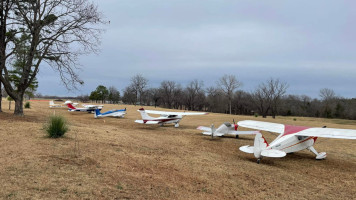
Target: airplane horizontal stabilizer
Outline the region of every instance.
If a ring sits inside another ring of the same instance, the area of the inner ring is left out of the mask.
[[[254,147],[252,146],[247,145],[245,146],[241,146],[239,149],[244,152],[247,153],[252,153],[250,154],[254,153]]]
[[[220,133],[214,133],[214,136],[218,136],[219,137],[224,136],[224,134]],[[204,135],[208,135],[210,136],[213,134],[210,132],[203,132]]]
[[[208,132],[209,130],[211,133],[211,127],[200,126],[196,128],[199,130],[206,131]]]
[[[283,151],[275,149],[269,149],[267,150],[263,150],[261,151],[261,155],[265,157],[272,157],[277,158],[286,156],[286,153]]]

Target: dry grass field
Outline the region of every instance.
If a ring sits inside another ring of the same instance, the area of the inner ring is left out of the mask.
[[[356,121],[307,118],[280,117],[276,119],[247,116],[235,116],[211,113],[204,116],[188,116],[181,121],[179,129],[171,125],[163,127],[137,124],[133,120],[139,119],[138,106],[112,105],[105,105],[103,112],[110,109],[127,107],[127,115],[122,119],[111,118],[94,119],[93,114],[81,113],[72,114],[65,109],[48,109],[48,102],[31,102],[31,109],[25,109],[25,117],[15,117],[7,108],[6,100],[3,104],[4,113],[0,113],[0,199],[7,199],[290,199],[356,199],[356,141],[350,140],[318,138],[315,149],[329,153],[327,159],[316,162],[314,154],[306,150],[292,154],[280,159],[265,158],[259,165],[252,154],[246,154],[238,150],[239,146],[253,144],[254,136],[242,136],[238,139],[226,137],[212,139],[203,135],[195,128],[200,125],[209,126],[213,123],[217,126],[226,121],[249,119],[308,126],[323,126],[356,129]],[[54,112],[67,118],[71,126],[64,138],[53,139],[47,138],[42,125]],[[269,143],[277,136],[267,132],[262,132]]]

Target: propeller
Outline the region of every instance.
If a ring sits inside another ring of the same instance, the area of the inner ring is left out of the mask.
[[[234,119],[233,118],[233,122],[235,131],[237,131],[238,126]],[[236,133],[236,139],[240,138],[239,137],[238,133],[237,135]]]

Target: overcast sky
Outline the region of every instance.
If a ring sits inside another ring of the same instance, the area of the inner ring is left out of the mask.
[[[38,92],[50,95],[72,95],[88,94],[100,84],[107,86],[115,86],[121,91],[128,85],[132,76],[141,74],[148,79],[151,87],[158,87],[161,81],[166,80],[176,81],[184,86],[194,79],[203,80],[206,87],[216,85],[216,81],[225,74],[235,75],[244,85],[239,89],[252,92],[258,84],[270,78],[277,78],[289,84],[288,94],[304,94],[317,98],[321,88],[332,88],[338,95],[351,98],[356,96],[356,1],[328,0],[299,1],[285,0],[270,0],[266,1],[256,0],[149,0],[96,0],[95,2],[110,24],[105,26],[106,31],[102,36],[101,52],[97,55],[93,54],[81,57],[81,67],[80,76],[86,84],[78,90],[69,93],[60,82],[57,74],[45,66],[40,70]]]

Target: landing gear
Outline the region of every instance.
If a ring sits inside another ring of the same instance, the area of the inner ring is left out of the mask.
[[[257,159],[257,164],[260,164],[261,159]]]
[[[176,128],[180,127],[179,126],[179,123],[177,123],[173,126]]]
[[[239,139],[239,135],[236,135],[236,139]]]
[[[318,153],[313,146],[309,146],[311,147],[306,148],[315,154],[316,156],[316,160],[320,160],[325,159],[327,154],[325,153],[327,152],[324,152]]]

